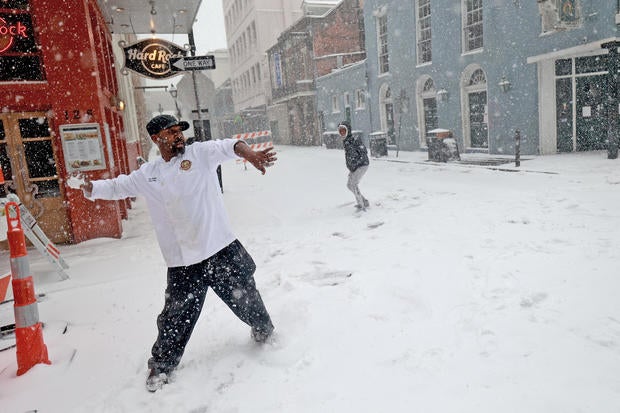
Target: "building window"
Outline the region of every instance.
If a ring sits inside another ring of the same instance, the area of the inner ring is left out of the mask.
[[[351,106],[350,101],[350,96],[349,92],[345,92],[343,96],[344,98],[344,104],[345,108]]]
[[[359,89],[357,90],[356,91],[356,109],[359,110],[365,109],[366,105],[366,94],[364,90],[360,89]]]
[[[257,45],[257,38],[256,27],[255,22],[252,22],[250,26],[251,30],[251,40],[252,48],[255,49]]]
[[[469,80],[468,85],[469,86],[483,85],[486,84],[486,77],[483,70],[481,69],[476,69],[472,74]]]
[[[431,31],[431,11],[430,0],[418,0],[416,9],[417,15],[417,58],[418,64],[421,64],[431,62],[432,58]]]
[[[45,75],[43,70],[41,50],[35,37],[35,32],[30,13],[30,5],[28,0],[14,0],[10,1],[2,1],[0,16],[0,58],[0,81],[45,81]]]
[[[340,108],[338,96],[332,96],[332,113],[340,113]]]
[[[483,15],[482,0],[463,0],[464,9],[463,16],[463,43],[465,52],[483,48]]]
[[[381,74],[389,72],[389,64],[388,41],[387,15],[384,11],[383,14],[377,17],[378,50],[379,69],[379,73]]]
[[[276,88],[282,88],[283,86],[283,75],[281,57],[280,53],[274,53],[273,56],[273,68],[274,66],[273,78]]]

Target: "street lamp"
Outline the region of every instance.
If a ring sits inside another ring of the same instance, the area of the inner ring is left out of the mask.
[[[178,93],[178,89],[173,85],[175,84],[171,84],[169,90],[169,92],[171,96],[174,100],[176,110],[176,114],[178,118],[181,118],[181,112],[179,108],[177,99]]]
[[[505,77],[507,76],[502,76],[500,81],[498,84],[503,92],[506,93],[511,89],[511,82]]]

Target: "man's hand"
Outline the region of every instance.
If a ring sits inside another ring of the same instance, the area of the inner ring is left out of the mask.
[[[265,167],[270,167],[277,159],[275,151],[274,153],[272,147],[259,151],[254,151],[243,141],[238,141],[234,147],[235,153],[239,156],[244,158],[263,174],[267,173]]]
[[[67,183],[71,188],[76,189],[81,189],[85,196],[90,196],[92,192],[93,185],[88,176],[80,172],[73,172],[67,181]]]

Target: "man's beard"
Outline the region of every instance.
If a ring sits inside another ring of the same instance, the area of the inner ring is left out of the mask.
[[[172,156],[176,156],[182,154],[184,154],[185,150],[185,142],[182,140],[175,140],[171,148],[171,150]]]

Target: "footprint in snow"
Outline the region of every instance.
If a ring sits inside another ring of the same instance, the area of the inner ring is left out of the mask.
[[[374,229],[379,227],[385,224],[384,223],[383,221],[378,221],[380,222],[369,223],[367,224],[367,228],[370,229]]]
[[[345,281],[352,276],[352,272],[348,271],[329,271],[325,272],[321,272],[308,274],[304,274],[296,277],[317,286],[335,286],[341,284]]]

